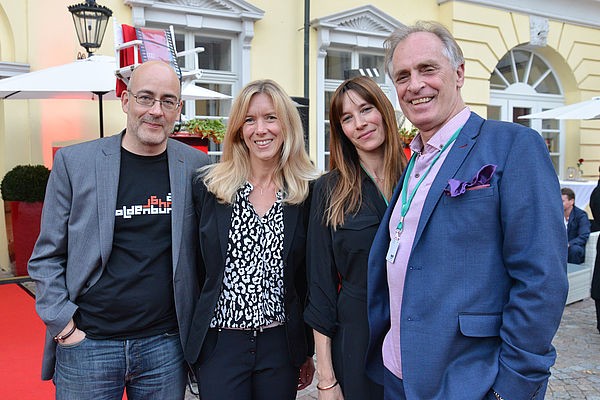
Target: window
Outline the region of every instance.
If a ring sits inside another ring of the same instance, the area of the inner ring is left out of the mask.
[[[311,25],[318,31],[318,53],[316,73],[317,77],[317,97],[315,103],[317,125],[316,140],[316,163],[318,168],[322,170],[328,169],[329,163],[329,109],[331,97],[336,89],[348,76],[352,76],[362,69],[364,75],[371,76],[367,70],[378,72],[372,76],[396,108],[397,101],[391,80],[386,77],[384,70],[384,59],[383,42],[393,31],[397,27],[401,25],[399,21],[370,5],[367,5],[315,20]]]
[[[178,51],[202,47],[204,51],[196,55],[198,66],[202,71],[200,78],[194,84],[214,91],[232,96],[234,91],[233,87],[239,82],[239,77],[232,69],[232,48],[233,38],[213,37],[206,35],[197,35],[193,32],[176,30],[175,37],[176,46]],[[232,100],[206,100],[184,101],[184,107],[182,111],[184,118],[205,117],[211,118],[220,117],[226,121],[230,111]],[[209,155],[212,162],[216,162],[220,159],[221,151],[221,146],[209,141]],[[179,65],[191,70],[196,65],[192,55],[178,59]]]
[[[509,121],[522,124],[538,131],[544,139],[557,174],[561,177],[563,173],[564,155],[564,133],[559,120],[520,119],[521,116],[551,109],[564,104],[560,83],[552,68],[538,55],[524,47],[514,49],[507,53],[497,64],[490,78],[490,105],[488,105],[488,118],[492,119]]]
[[[332,96],[339,85],[346,79],[353,74],[360,74],[368,76],[367,70],[373,71],[377,71],[378,75],[371,77],[381,85],[385,83],[385,75],[383,68],[384,58],[383,54],[368,53],[364,53],[360,51],[352,51],[332,49],[327,52],[325,60],[325,97],[323,115],[324,113],[324,126],[323,130],[324,136],[323,167],[324,171],[329,169],[330,141],[330,134],[329,111]]]
[[[218,38],[206,36],[195,36],[195,45],[198,47],[203,47],[205,50],[202,57],[200,57],[199,64],[199,68],[204,69],[213,70],[230,71],[232,70],[231,55],[231,39]]]
[[[228,95],[233,95],[250,80],[250,61],[251,43],[254,36],[254,23],[263,17],[264,11],[243,0],[177,0],[178,7],[171,7],[172,1],[155,0],[151,2],[144,0],[127,0],[127,4],[131,7],[134,25],[165,29],[172,25],[174,29],[176,47],[178,51],[187,50],[202,46],[205,50],[199,55],[198,68],[202,70],[202,74],[194,84]],[[224,118],[228,116],[232,100],[207,100],[185,101],[182,113],[187,118],[199,117]],[[179,60],[180,66],[190,69],[194,69],[194,60],[191,54]],[[210,143],[209,155],[214,162],[220,158],[220,146]]]
[[[505,90],[510,86],[519,83],[523,83],[531,87],[536,93],[545,94],[554,94],[558,95],[562,94],[557,79],[552,70],[538,55],[526,50],[510,50],[498,63],[492,74],[490,81],[490,87],[494,90]]]
[[[331,79],[344,80],[344,71],[351,69],[351,63],[352,53],[348,51],[328,50],[327,56],[325,59],[325,79]]]

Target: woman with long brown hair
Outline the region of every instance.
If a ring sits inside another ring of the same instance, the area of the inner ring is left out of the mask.
[[[370,247],[393,190],[406,164],[393,107],[375,81],[366,77],[356,77],[342,83],[332,97],[330,112],[330,172],[317,180],[312,200],[308,234],[309,302],[304,319],[313,328],[317,360],[319,399],[366,399],[375,400],[383,398],[382,388],[368,379],[364,371],[364,361],[368,338],[366,291],[367,264]]]

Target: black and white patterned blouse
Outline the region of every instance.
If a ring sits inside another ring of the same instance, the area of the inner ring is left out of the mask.
[[[275,322],[285,323],[283,269],[283,251],[284,229],[282,200],[283,194],[278,191],[276,201],[261,219],[255,211],[248,198],[253,188],[247,181],[238,191],[233,206],[231,227],[229,233],[223,283],[220,295],[210,327],[245,329],[264,327]]]

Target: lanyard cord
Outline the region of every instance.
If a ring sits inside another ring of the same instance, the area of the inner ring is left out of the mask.
[[[415,164],[417,154],[415,151],[410,160],[403,181],[403,188],[401,194],[401,200],[402,200],[400,221],[399,222],[396,229],[396,237],[402,231],[404,218],[408,212],[413,199],[419,187],[437,161],[444,152],[456,139],[462,128],[462,127],[455,132],[441,149],[437,155],[436,155],[427,169],[423,174],[407,198],[408,186],[409,179]]]

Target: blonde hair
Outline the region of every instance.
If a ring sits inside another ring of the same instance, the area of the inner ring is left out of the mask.
[[[383,127],[385,134],[383,164],[384,177],[382,191],[383,195],[389,200],[407,162],[402,147],[393,106],[375,81],[367,77],[360,76],[345,81],[337,88],[331,100],[330,113],[330,170],[337,172],[337,180],[335,185],[328,194],[326,210],[324,217],[324,222],[335,229],[339,225],[344,224],[344,214],[358,212],[362,203],[362,185],[360,160],[356,148],[344,133],[341,124],[344,98],[348,91],[352,90],[366,101],[374,106],[381,114]]]
[[[267,95],[273,103],[276,115],[281,124],[283,138],[283,142],[278,165],[274,174],[274,180],[279,190],[284,191],[284,202],[290,204],[300,204],[307,198],[309,191],[309,182],[317,177],[317,172],[305,151],[303,130],[299,114],[290,98],[278,84],[271,80],[257,80],[246,85],[241,91],[233,103],[223,143],[223,151],[221,161],[216,164],[205,167],[204,182],[210,192],[214,194],[220,202],[228,204],[233,203],[238,189],[248,180],[250,172],[250,161],[249,150],[242,137],[242,130],[251,100],[254,95],[261,93]]]

